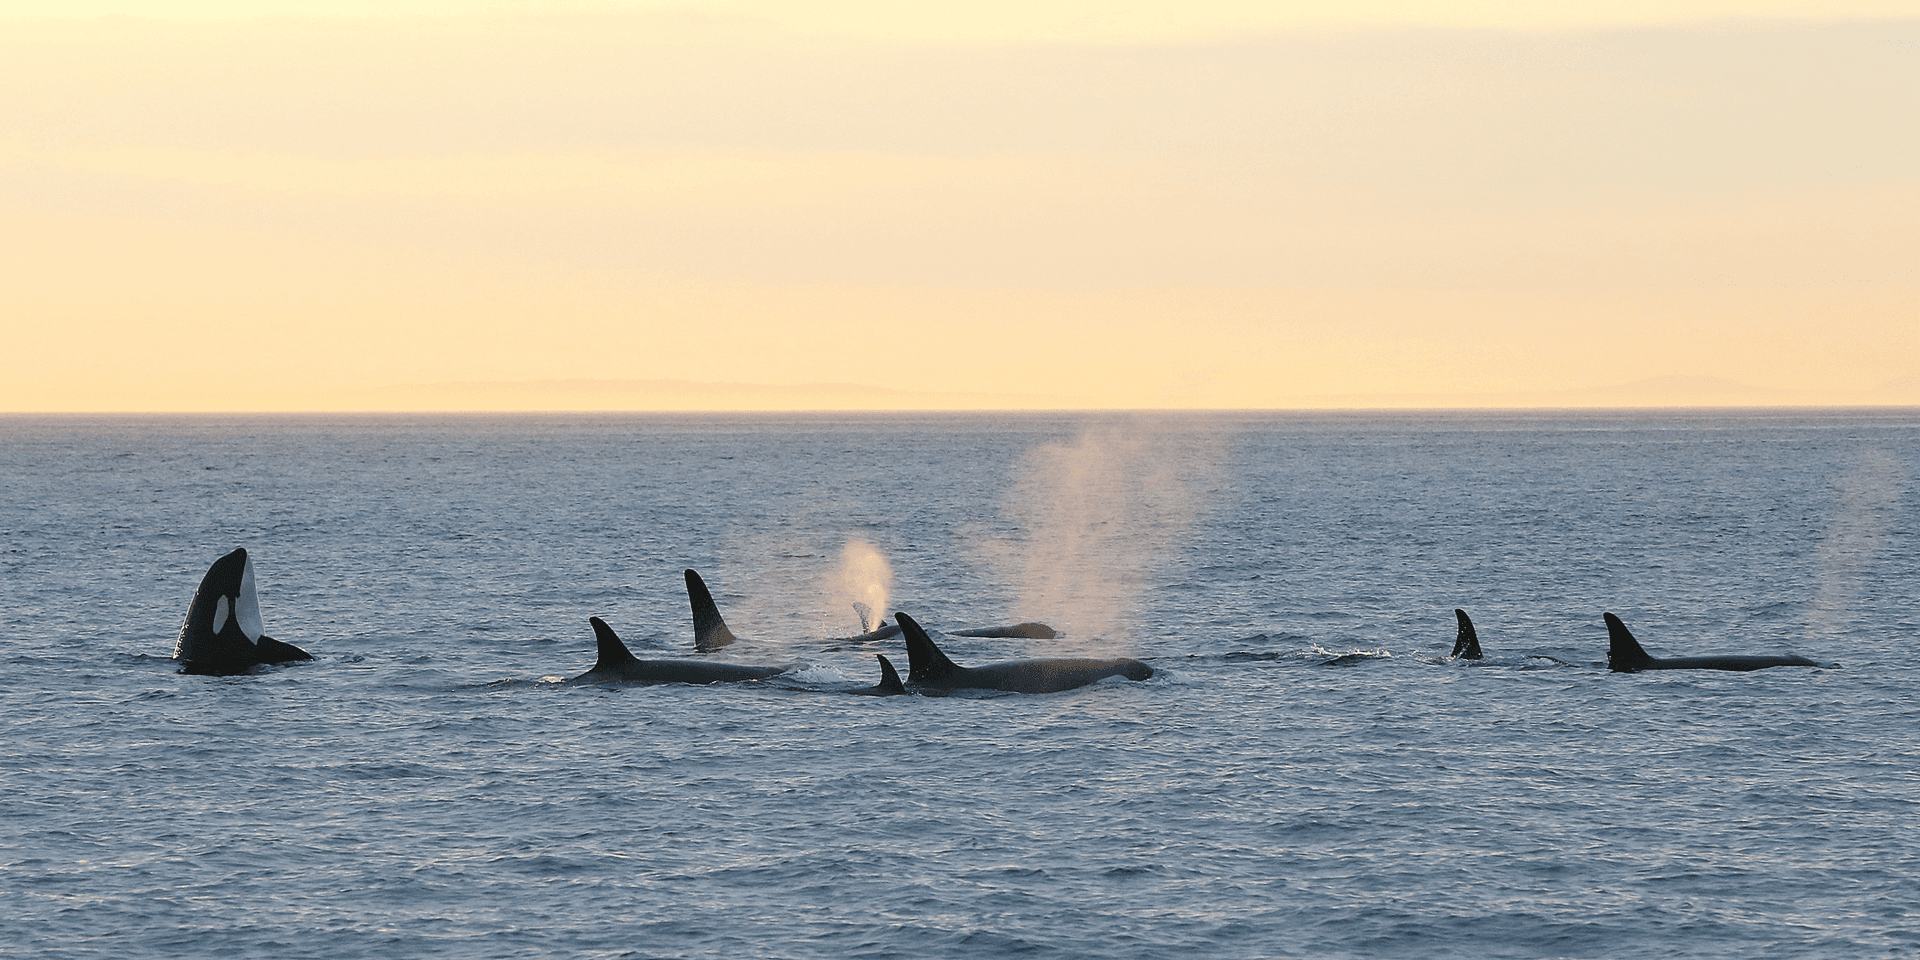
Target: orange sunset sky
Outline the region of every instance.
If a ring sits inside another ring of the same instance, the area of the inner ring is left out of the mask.
[[[1140,408],[1920,404],[1920,3],[1762,0],[1258,3],[1055,0],[524,2],[445,0],[0,0],[0,411],[949,408]]]

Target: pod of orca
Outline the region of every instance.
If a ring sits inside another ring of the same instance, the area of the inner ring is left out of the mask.
[[[965,667],[949,659],[920,624],[904,612],[895,614],[896,623],[869,628],[870,610],[857,603],[863,633],[836,641],[864,643],[904,636],[910,670],[904,683],[886,655],[876,655],[883,675],[877,685],[847,692],[863,695],[943,694],[962,689],[1040,694],[1076,689],[1113,676],[1141,682],[1155,675],[1154,667],[1135,659],[1044,658]],[[173,651],[182,673],[219,676],[248,673],[261,666],[315,659],[304,650],[266,635],[259,611],[252,563],[244,547],[221,557],[211,565],[194,594]],[[699,685],[768,679],[790,670],[786,665],[751,666],[694,659],[642,660],[635,657],[605,619],[589,617],[598,645],[594,666],[566,684],[612,683],[636,685],[674,683]],[[1835,667],[1798,656],[1738,655],[1656,658],[1647,653],[1619,617],[1609,611],[1603,615],[1609,634],[1608,667],[1616,673],[1689,669],[1749,671],[1778,666]],[[725,621],[700,575],[688,568],[685,578],[693,622],[695,652],[708,653],[739,642]],[[956,636],[995,638],[1052,638],[1059,635],[1044,623],[1020,624],[955,631]],[[1456,608],[1457,636],[1450,660],[1475,661],[1484,659],[1476,629],[1465,611]]]

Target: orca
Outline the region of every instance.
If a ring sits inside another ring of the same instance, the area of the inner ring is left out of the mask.
[[[685,578],[692,614],[695,636],[695,651],[700,652],[711,652],[734,643],[737,638],[728,627],[704,582],[696,571],[687,568]]]
[[[1609,632],[1608,665],[1613,672],[1633,673],[1649,670],[1686,669],[1707,669],[1737,671],[1748,671],[1779,666],[1824,667],[1819,663],[1799,656],[1722,656],[1654,658],[1645,651],[1617,615],[1608,612],[1603,615]]]
[[[834,638],[829,641],[835,643],[864,643],[887,639],[897,636],[901,633],[901,628],[896,624],[889,624],[883,618],[877,627],[872,626],[872,612],[869,606],[859,601],[852,604],[860,620],[862,633],[850,637]]]
[[[1154,675],[1154,668],[1137,660],[1122,658],[1107,660],[1083,659],[1044,659],[1008,662],[973,668],[962,667],[952,662],[934,643],[923,628],[907,614],[897,612],[895,616],[904,633],[910,661],[909,682],[924,688],[939,690],[977,689],[1024,693],[1052,693],[1080,687],[1111,676],[1123,676],[1130,680],[1143,681]]]
[[[571,684],[590,683],[655,684],[680,683],[700,685],[765,679],[786,672],[785,668],[713,663],[696,660],[640,660],[634,657],[612,628],[600,617],[591,617],[590,622],[595,632],[598,650],[596,663],[588,672],[565,682]]]
[[[1453,660],[1484,661],[1483,653],[1479,643],[1474,625],[1464,610],[1456,608],[1455,612],[1458,625],[1455,645],[1449,659]],[[1543,660],[1562,666],[1572,667],[1577,665],[1548,655],[1536,654],[1528,654],[1523,657],[1528,660]]]
[[[245,673],[260,665],[310,660],[314,657],[299,648],[266,636],[259,611],[252,564],[246,550],[241,547],[213,562],[193,596],[172,656],[183,664],[180,673],[221,676]]]
[[[732,644],[739,639],[728,627],[703,579],[695,570],[687,569],[684,574],[694,623],[696,652],[711,652]],[[871,625],[873,612],[865,603],[855,602],[853,607],[861,621],[862,633],[849,637],[830,638],[827,643],[866,643],[889,639],[903,632],[899,624],[889,624],[883,618],[877,627]],[[1060,635],[1045,624],[1028,622],[1010,626],[992,627],[960,632],[954,635],[971,637],[1052,639]]]
[[[875,696],[886,696],[903,695],[907,692],[896,670],[888,658],[883,655],[876,655],[882,671],[881,679],[877,686],[850,691],[856,695]]]
[[[1045,624],[1036,622],[1025,622],[1019,624],[954,631],[950,635],[973,638],[990,638],[1055,639],[1060,635],[1051,627]]]
[[[1455,609],[1458,625],[1456,643],[1450,658],[1458,660],[1482,660],[1483,656],[1474,626],[1464,609]]]

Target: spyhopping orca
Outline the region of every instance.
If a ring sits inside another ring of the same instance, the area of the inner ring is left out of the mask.
[[[314,657],[299,648],[264,635],[255,588],[253,568],[245,548],[240,548],[212,563],[196,591],[178,636],[172,658],[182,662],[181,673],[203,675],[232,675],[246,672],[259,665],[308,660]]]
[[[1458,623],[1456,643],[1451,655],[1452,659],[1479,660],[1483,658],[1474,626],[1465,611],[1457,608],[1455,611]]]
[[[1603,615],[1609,631],[1608,665],[1612,671],[1633,673],[1648,670],[1683,669],[1708,669],[1738,671],[1748,671],[1777,666],[1796,666],[1823,667],[1820,663],[1799,656],[1726,656],[1654,658],[1645,651],[1620,619],[1610,612]]]
[[[700,652],[710,652],[732,644],[737,639],[727,626],[704,582],[696,571],[688,568],[684,573],[692,613],[695,636],[695,651]]]
[[[1125,658],[1106,660],[1082,659],[1045,659],[1009,662],[974,668],[961,667],[946,657],[917,622],[904,613],[896,613],[896,619],[903,629],[910,659],[909,682],[924,688],[941,690],[978,689],[1025,693],[1050,693],[1076,688],[1110,676],[1122,676],[1135,681],[1146,680],[1154,674],[1153,668],[1139,661]]]
[[[765,679],[785,672],[785,668],[748,666],[689,660],[640,660],[634,657],[610,626],[600,618],[591,616],[590,621],[596,635],[598,655],[595,665],[586,673],[571,679],[567,683],[597,683],[658,684],[671,683],[706,684]]]

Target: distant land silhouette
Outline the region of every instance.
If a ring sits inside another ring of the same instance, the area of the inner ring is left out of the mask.
[[[169,390],[166,395],[114,406],[20,408],[22,412],[233,412],[649,412],[1074,410],[1128,409],[1089,397],[1020,389],[1047,383],[1014,377],[1008,390],[901,389],[842,383],[763,384],[659,380],[562,379],[519,381],[473,381],[275,389]],[[1718,378],[1666,376],[1607,386],[1511,392],[1288,394],[1276,389],[1256,405],[1209,403],[1200,398],[1138,405],[1150,409],[1263,409],[1286,410],[1402,409],[1552,409],[1920,406],[1920,376],[1903,378],[1853,391],[1799,391],[1765,388]]]
[[[832,383],[779,385],[668,380],[546,380],[514,382],[464,382],[408,385],[362,391],[351,396],[352,409],[546,411],[579,410],[623,410],[644,411],[1080,409],[1102,406],[1074,396],[1020,391],[966,391],[910,390]],[[1763,388],[1718,378],[1669,376],[1599,387],[1496,393],[1381,393],[1280,397],[1271,406],[1278,409],[1426,408],[1542,408],[1890,406],[1920,405],[1920,377],[1906,378],[1848,394]]]

